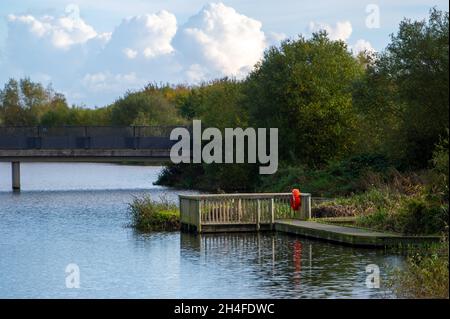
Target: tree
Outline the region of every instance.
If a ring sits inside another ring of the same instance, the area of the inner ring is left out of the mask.
[[[242,103],[243,96],[242,89],[243,83],[232,79],[224,78],[203,84],[198,87],[192,88],[191,92],[180,106],[181,115],[190,120],[195,119],[201,119],[206,126],[215,127],[222,129],[226,127],[243,127],[247,125],[248,114]]]
[[[372,122],[373,127],[383,127],[377,139],[386,141],[380,144],[392,156],[401,161],[404,166],[411,167],[425,167],[431,158],[435,145],[448,129],[449,113],[449,71],[448,67],[449,55],[449,17],[448,13],[432,9],[428,21],[413,21],[406,19],[401,22],[398,33],[391,36],[391,42],[368,69],[365,79],[360,83],[355,91],[355,105],[363,116]]]
[[[280,47],[272,47],[266,52],[263,60],[248,77],[245,91],[246,101],[250,114],[250,122],[260,127],[279,127],[279,157],[291,162],[316,165],[325,163],[330,160],[341,157],[350,152],[353,146],[352,133],[355,123],[355,119],[352,110],[352,101],[351,88],[353,81],[362,75],[363,68],[351,54],[343,42],[329,40],[325,31],[313,35],[311,39],[300,37],[295,41],[288,40],[282,43]]]
[[[113,125],[174,125],[180,122],[175,106],[164,98],[160,91],[142,91],[138,92],[127,93],[124,97],[119,99],[112,105],[111,114],[111,120]]]

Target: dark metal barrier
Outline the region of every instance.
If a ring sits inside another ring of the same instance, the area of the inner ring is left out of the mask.
[[[0,126],[0,149],[109,149],[169,149],[176,141],[170,141],[170,132],[175,128],[181,126],[128,126],[124,127],[114,126],[80,126],[46,127],[41,126],[31,127],[10,127]]]

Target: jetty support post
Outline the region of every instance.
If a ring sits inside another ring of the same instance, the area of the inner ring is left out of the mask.
[[[13,191],[20,191],[20,162],[13,162],[11,163],[12,171],[12,187]]]

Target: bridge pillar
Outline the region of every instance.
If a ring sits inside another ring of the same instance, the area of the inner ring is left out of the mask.
[[[20,162],[12,162],[12,187],[13,191],[20,191]]]

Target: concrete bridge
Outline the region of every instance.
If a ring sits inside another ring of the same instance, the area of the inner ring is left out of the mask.
[[[177,126],[80,126],[46,127],[41,126],[27,127],[12,127],[0,126],[0,162],[12,162],[12,190],[20,190],[20,162],[37,162],[48,161],[59,162],[63,161],[84,162],[156,161],[156,162],[169,161],[170,150],[175,141],[170,141],[170,132]]]

